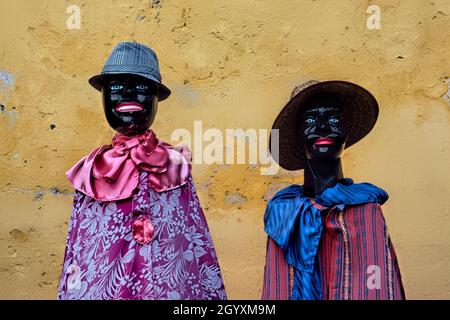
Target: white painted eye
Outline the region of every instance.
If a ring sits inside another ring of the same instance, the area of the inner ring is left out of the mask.
[[[310,125],[315,124],[316,121],[312,118],[307,118],[305,121],[305,123]]]
[[[141,90],[145,90],[149,88],[145,85],[140,84],[142,85],[138,85],[137,84],[136,89]]]
[[[329,121],[329,123],[334,124],[335,124],[339,123],[339,119],[337,118],[330,118]]]
[[[114,91],[123,89],[123,86],[121,85],[113,85],[112,87],[111,85],[111,90],[115,90]]]

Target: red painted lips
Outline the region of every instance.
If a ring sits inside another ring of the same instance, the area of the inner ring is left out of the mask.
[[[317,145],[332,145],[334,143],[333,139],[329,138],[320,138],[316,140],[314,144]]]
[[[118,105],[115,109],[116,111],[124,113],[127,112],[138,112],[143,110],[144,108],[138,103],[133,102],[131,103],[122,103]]]

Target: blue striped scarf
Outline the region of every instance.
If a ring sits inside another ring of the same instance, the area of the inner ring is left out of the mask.
[[[309,198],[304,195],[302,185],[292,185],[280,191],[269,201],[264,215],[265,231],[282,249],[287,263],[295,268],[293,293],[291,299],[296,300],[316,300],[322,298],[322,289],[318,259],[318,248],[323,229],[323,222],[320,210],[313,205]],[[377,203],[382,204],[387,201],[388,195],[385,191],[372,184],[366,183],[354,184],[351,179],[344,179],[333,187],[327,189],[320,195],[315,198],[315,202],[325,207],[329,208],[340,205],[342,209],[347,206],[354,206],[369,203]]]

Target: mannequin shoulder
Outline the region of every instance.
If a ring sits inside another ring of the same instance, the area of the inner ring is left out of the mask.
[[[271,199],[268,204],[268,206],[271,206],[283,203],[290,202],[294,202],[297,196],[302,193],[302,189],[301,185],[293,184],[277,192]]]

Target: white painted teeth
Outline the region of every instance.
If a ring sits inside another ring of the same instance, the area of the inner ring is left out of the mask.
[[[122,112],[135,111],[141,111],[142,109],[140,107],[132,105],[128,106],[122,106],[118,108],[118,111]]]

